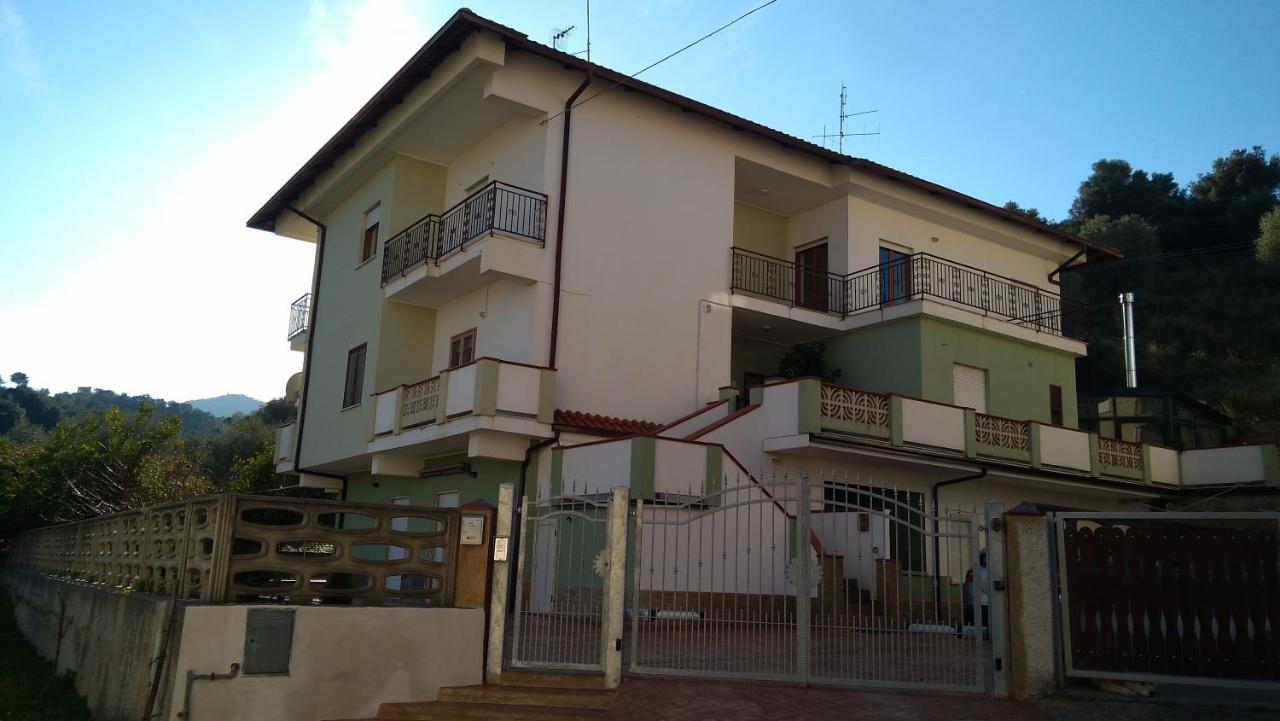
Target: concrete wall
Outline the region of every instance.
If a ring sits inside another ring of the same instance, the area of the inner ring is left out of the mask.
[[[319,719],[373,717],[381,702],[433,700],[440,687],[482,683],[484,613],[481,609],[419,608],[290,607],[295,611],[291,660],[289,674],[241,676],[228,680],[194,682],[190,709],[182,716],[187,671],[226,673],[232,663],[243,663],[248,606],[195,606],[186,608],[171,693],[174,700],[164,718],[174,721],[315,721]]]
[[[42,657],[52,660],[56,652],[60,597],[65,600],[64,631],[58,665],[59,672],[74,672],[76,689],[84,695],[97,721],[135,721],[145,716],[144,707],[151,680],[152,662],[159,652],[159,642],[170,612],[170,600],[146,594],[123,594],[104,591],[82,584],[60,581],[21,571],[7,570],[0,577],[13,600],[18,628]]]

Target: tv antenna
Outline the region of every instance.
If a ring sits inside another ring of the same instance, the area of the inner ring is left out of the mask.
[[[879,130],[872,132],[864,130],[863,132],[845,132],[845,122],[848,118],[873,114],[878,112],[878,109],[850,112],[846,112],[847,102],[847,85],[842,81],[841,88],[838,133],[832,134],[828,133],[825,124],[822,134],[814,137],[820,139],[825,146],[827,140],[838,139],[838,151],[843,154],[843,145],[845,137],[861,137],[879,135]]]
[[[564,28],[559,28],[553,29],[551,37],[551,44],[554,50],[562,50],[560,44],[566,37],[570,35],[575,28],[574,24]]]

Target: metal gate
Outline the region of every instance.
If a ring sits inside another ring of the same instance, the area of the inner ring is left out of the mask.
[[[1163,512],[1137,513],[1055,513],[1059,614],[1065,676],[1076,677],[1273,689],[1280,689],[1280,513]]]
[[[704,496],[636,501],[627,652],[629,673],[640,673],[975,691],[989,690],[988,629],[1001,627],[990,608],[992,576],[982,560],[987,527],[978,508],[926,509],[922,493],[804,473],[761,483],[744,475],[735,485],[709,489]]]
[[[610,493],[587,495],[564,495],[524,501],[520,522],[520,545],[516,574],[515,601],[506,666],[513,668],[537,668],[600,671],[615,678],[621,631],[622,572],[625,565],[627,490],[621,487]]]

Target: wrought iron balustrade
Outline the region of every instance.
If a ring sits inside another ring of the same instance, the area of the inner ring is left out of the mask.
[[[885,307],[925,298],[947,301],[1041,332],[1070,337],[1081,337],[1077,330],[1064,324],[1064,318],[1083,311],[1083,307],[1058,295],[1012,279],[925,253],[897,256],[892,260],[844,275],[807,267],[750,251],[733,248],[731,290],[752,293],[791,304],[844,315]]]
[[[733,248],[731,290],[748,292],[781,301],[793,305],[824,312],[846,313],[846,286],[844,277],[821,269],[801,265],[750,251]]]
[[[424,262],[438,260],[464,247],[468,243],[489,232],[497,231],[543,244],[545,237],[547,195],[498,181],[493,181],[441,214],[428,214],[384,243],[382,278],[383,284]]]
[[[309,326],[310,303],[311,297],[310,293],[306,293],[291,304],[289,324],[288,339],[292,339],[308,330]]]

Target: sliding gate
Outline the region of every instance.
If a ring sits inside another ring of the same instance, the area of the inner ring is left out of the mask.
[[[1257,688],[1280,690],[1280,513],[1168,512],[1081,513],[1055,513],[1060,623],[1064,673],[1068,677]]]
[[[989,575],[979,556],[986,542],[978,508],[926,510],[922,494],[802,474],[759,483],[752,479],[696,497],[635,503],[626,665],[630,673],[977,691],[989,690],[987,631],[991,626]]]

